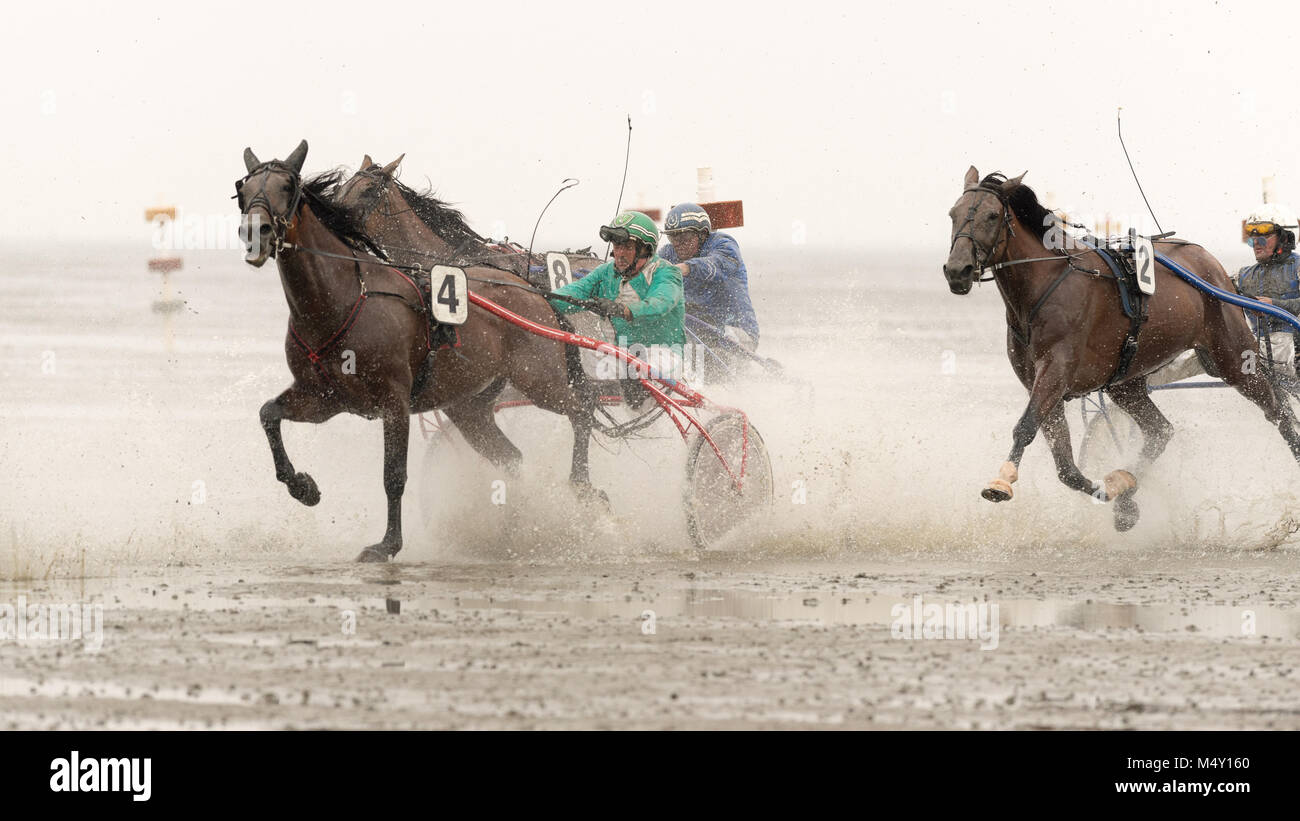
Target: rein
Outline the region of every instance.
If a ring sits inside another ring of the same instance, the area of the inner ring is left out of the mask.
[[[365,259],[353,256],[345,256],[340,254],[288,243],[282,243],[284,248],[322,256],[345,260],[351,260],[359,264],[368,264],[416,273],[429,273],[420,264],[408,265],[377,259]],[[466,280],[497,286],[514,288],[527,291],[549,299],[554,299],[588,309],[592,304],[590,300],[585,300],[545,291],[527,284],[505,282],[477,277],[471,277],[467,275]],[[399,294],[377,291],[370,291],[370,295],[381,295],[401,298]],[[363,291],[366,286],[362,280]]]
[[[978,197],[970,206],[965,219],[954,235],[950,244],[950,255],[960,237],[968,238],[972,246],[972,259],[976,267],[981,273],[981,278],[976,281],[990,281],[982,278],[982,274],[988,266],[988,262],[996,258],[1000,241],[1005,242],[1004,252],[1014,233],[1009,205],[999,191],[983,185],[965,187],[964,192],[990,195],[997,198],[1001,206],[1003,230],[999,230],[994,242],[993,247],[981,263],[982,248],[975,236],[965,228],[973,224],[979,201]]]

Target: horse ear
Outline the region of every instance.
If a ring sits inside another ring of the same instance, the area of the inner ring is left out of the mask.
[[[405,154],[403,154],[383,168],[383,173],[387,176],[391,177],[404,158]]]
[[[251,147],[246,147],[243,157],[246,166],[246,170],[250,173],[261,163],[251,149]]]
[[[1014,178],[1005,181],[1000,187],[1004,190],[1010,190],[1020,185],[1023,178],[1027,173],[1027,171]]]
[[[374,164],[374,162],[369,154],[365,154],[361,163],[359,170],[364,171]]]
[[[307,141],[304,138],[284,162],[297,173],[301,173],[308,149]]]
[[[979,173],[974,165],[972,165],[965,175],[963,188],[971,187],[977,184],[979,180]]]

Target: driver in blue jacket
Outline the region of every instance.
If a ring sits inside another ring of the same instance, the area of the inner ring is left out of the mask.
[[[759,328],[748,290],[747,271],[736,240],[727,234],[713,231],[708,213],[697,203],[683,203],[671,209],[665,219],[664,230],[671,242],[660,250],[661,258],[675,265],[682,275],[687,313],[713,324],[722,335],[751,353],[756,350],[759,339]]]

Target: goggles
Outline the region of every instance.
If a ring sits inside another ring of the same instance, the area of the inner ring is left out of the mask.
[[[1260,223],[1247,224],[1245,229],[1248,236],[1255,237],[1263,237],[1280,230],[1280,226],[1273,222],[1264,222]]]
[[[600,237],[603,241],[612,243],[625,242],[631,238],[630,234],[626,228],[616,227],[602,226],[599,233]]]

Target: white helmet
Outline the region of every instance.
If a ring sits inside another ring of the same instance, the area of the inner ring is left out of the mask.
[[[1254,209],[1247,218],[1245,222],[1247,233],[1251,235],[1266,235],[1278,230],[1297,230],[1297,220],[1290,209],[1283,205],[1274,203],[1261,205]]]
[[[1279,232],[1280,240],[1275,256],[1288,254],[1296,247],[1296,233],[1298,229],[1298,222],[1291,209],[1281,203],[1272,203],[1259,206],[1253,210],[1243,223],[1243,240],[1249,244],[1253,237],[1262,237]]]

